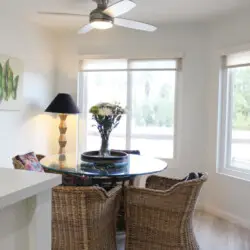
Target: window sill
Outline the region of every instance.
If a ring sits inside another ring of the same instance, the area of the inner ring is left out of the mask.
[[[233,178],[244,181],[250,182],[250,174],[240,171],[236,169],[222,168],[224,169],[219,169],[217,172],[217,174],[223,175],[228,177]]]

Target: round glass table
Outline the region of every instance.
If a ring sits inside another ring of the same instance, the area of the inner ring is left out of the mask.
[[[76,153],[66,154],[64,158],[58,155],[54,155],[43,158],[41,161],[42,166],[47,170],[54,172],[76,175],[80,176],[99,177],[116,177],[120,179],[127,177],[135,177],[141,175],[151,174],[163,171],[167,168],[167,164],[165,161],[145,156],[135,155],[128,155],[128,160],[126,163],[108,164],[104,164],[83,162],[80,158]]]

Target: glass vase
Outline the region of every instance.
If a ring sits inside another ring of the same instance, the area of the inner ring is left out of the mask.
[[[99,151],[99,156],[103,157],[107,157],[110,156],[109,143],[109,135],[110,134],[106,133],[102,135],[101,136],[101,147]]]

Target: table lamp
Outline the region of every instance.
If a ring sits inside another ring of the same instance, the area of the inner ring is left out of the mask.
[[[66,119],[68,114],[76,114],[80,113],[78,108],[74,102],[73,98],[69,94],[63,93],[59,93],[47,108],[46,108],[45,112],[58,113],[60,118],[60,123],[59,128],[60,134],[59,141],[59,145],[60,149],[59,150],[59,154],[60,156],[64,156],[66,151],[65,152],[66,143],[67,145],[66,135],[67,127],[66,123]]]

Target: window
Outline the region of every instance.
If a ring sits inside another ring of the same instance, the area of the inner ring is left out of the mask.
[[[250,52],[243,52],[222,57],[221,105],[221,124],[219,137],[220,141],[219,164],[225,172],[242,176],[242,174],[250,174]]]
[[[175,114],[176,86],[179,70],[180,60],[115,60],[111,59],[103,60],[93,60],[83,60],[79,77],[79,100],[83,110],[82,117],[82,127],[80,124],[79,137],[79,142],[84,142],[81,146],[82,150],[97,150],[100,145],[100,137],[88,112],[91,106],[100,102],[117,102],[126,107],[128,111],[121,121],[118,127],[111,133],[110,142],[110,148],[115,149],[136,149],[140,150],[142,154],[165,159],[173,158],[174,154],[175,122]],[[80,132],[84,128],[86,132]]]

